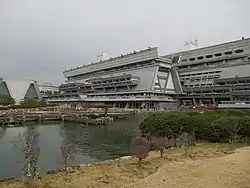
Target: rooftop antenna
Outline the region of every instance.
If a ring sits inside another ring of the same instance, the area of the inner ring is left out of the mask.
[[[97,60],[98,62],[107,60],[111,58],[112,56],[110,54],[103,52],[101,54],[97,56]]]
[[[187,46],[191,43],[189,41],[185,41],[184,47],[185,46]]]
[[[196,46],[194,47],[198,48],[198,41],[196,37],[197,36],[195,36],[193,41],[191,42],[193,46]]]
[[[192,40],[185,41],[184,46],[186,51],[187,50],[191,50],[199,48],[198,47],[198,40],[196,38],[196,37]]]

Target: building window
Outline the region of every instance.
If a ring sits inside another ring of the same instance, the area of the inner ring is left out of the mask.
[[[191,58],[188,60],[193,61],[195,60],[195,58]]]
[[[223,53],[226,55],[230,55],[234,52],[230,51],[227,51]]]
[[[185,59],[182,59],[182,62],[187,62],[189,60]]]
[[[236,51],[235,49],[235,53],[241,53],[245,50],[241,49],[237,49]]]
[[[206,55],[206,58],[212,58],[212,55]]]
[[[216,53],[215,56],[217,57],[222,56],[222,53]]]
[[[201,60],[205,58],[202,56],[197,57],[198,60]]]

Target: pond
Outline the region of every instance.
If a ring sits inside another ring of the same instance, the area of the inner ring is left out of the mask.
[[[25,131],[34,130],[39,133],[39,137],[37,139],[38,146],[40,147],[39,166],[40,172],[42,173],[53,169],[62,167],[62,161],[61,148],[65,143],[69,143],[74,140],[76,151],[74,164],[88,164],[116,158],[123,156],[129,155],[131,154],[130,145],[131,139],[139,134],[138,124],[141,122],[142,117],[135,117],[127,120],[118,120],[111,124],[106,126],[86,126],[70,123],[59,123],[36,125],[27,125],[26,127],[0,128],[0,179],[23,175],[22,170],[25,164],[24,155],[21,150],[23,146],[22,136]]]

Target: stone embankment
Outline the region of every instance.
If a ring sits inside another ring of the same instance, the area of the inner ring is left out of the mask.
[[[48,111],[49,110],[41,110],[37,109],[33,110],[20,109],[16,110],[12,110],[2,111],[0,114],[0,126],[5,126],[10,127],[23,125],[27,123],[44,123],[53,121],[72,122],[88,125],[105,125],[110,123],[114,121],[114,119],[123,119],[128,118],[135,115],[137,113],[133,110],[129,110],[111,109],[106,110],[102,109],[88,109],[80,111],[78,110],[60,110],[56,109]]]

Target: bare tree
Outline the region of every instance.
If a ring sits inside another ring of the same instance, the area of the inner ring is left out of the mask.
[[[39,133],[38,133],[33,129],[28,129],[21,135],[20,133],[21,141],[23,146],[22,146],[21,150],[24,155],[26,162],[23,169],[25,176],[31,178],[31,179],[35,179],[38,175],[39,174],[38,171],[39,171],[38,167],[40,151],[40,147],[38,145],[38,141]]]
[[[190,133],[182,132],[184,133],[181,133],[179,137],[176,140],[176,145],[183,148],[185,152],[185,154],[189,156],[191,159],[192,157],[188,152],[188,148],[191,144],[192,146],[193,140],[192,135],[188,134]]]
[[[150,142],[145,138],[141,137],[137,137],[133,139],[131,143],[132,143],[133,147],[135,150],[136,157],[139,159],[139,166],[141,166],[142,160],[146,158],[148,156],[150,149]]]
[[[75,145],[72,141],[72,143],[67,143],[61,147],[62,161],[63,165],[65,170],[67,171],[69,170],[72,165],[73,167],[73,163],[75,159]]]
[[[219,135],[220,137],[222,133],[223,134],[227,134],[226,135],[230,144],[234,144],[239,136],[238,133],[243,129],[242,118],[243,117],[236,117],[232,116],[230,117],[222,117],[214,122],[214,126],[218,127],[219,129],[220,135]],[[222,135],[223,136],[225,135]]]
[[[168,142],[168,139],[165,137],[153,137],[151,140],[152,147],[156,150],[160,151],[160,154],[161,158],[163,157],[164,149],[166,149],[168,145],[167,146]]]

